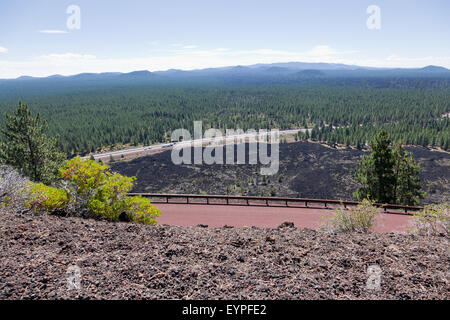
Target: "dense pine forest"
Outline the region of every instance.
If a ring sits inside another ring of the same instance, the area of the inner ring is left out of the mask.
[[[193,130],[193,121],[203,120],[203,128],[280,129],[313,127],[311,134],[301,134],[298,139],[307,139],[362,148],[380,127],[385,128],[393,139],[409,145],[432,146],[448,150],[450,135],[449,119],[450,105],[450,88],[448,79],[351,78],[342,80],[338,79],[303,81],[285,83],[277,82],[261,84],[250,83],[240,84],[224,82],[220,84],[199,81],[174,83],[153,80],[145,82],[133,81],[104,83],[99,80],[89,82],[83,86],[72,86],[56,79],[49,83],[35,80],[16,80],[6,85],[0,82],[0,123],[5,112],[13,110],[20,100],[48,121],[51,133],[59,136],[62,149],[69,155],[92,152],[120,144],[147,145],[168,140],[173,129],[181,128]],[[59,86],[49,86],[59,82]]]

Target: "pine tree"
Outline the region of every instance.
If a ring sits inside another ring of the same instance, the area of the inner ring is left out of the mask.
[[[0,162],[10,165],[18,169],[25,175],[30,177],[33,181],[42,182],[49,184],[57,178],[58,170],[62,165],[66,156],[58,149],[57,139],[47,136],[48,126],[46,121],[41,119],[39,113],[34,117],[26,104],[19,103],[18,108],[15,110],[13,115],[5,114],[6,120],[5,128],[0,130]]]
[[[397,143],[394,150],[394,156],[396,161],[394,169],[396,179],[396,183],[394,192],[397,204],[415,205],[419,204],[420,199],[424,198],[426,194],[421,191],[420,179],[419,175],[420,171],[420,165],[415,162],[411,153],[407,152],[400,143]]]
[[[393,150],[390,146],[391,140],[386,131],[382,130],[374,137],[370,144],[372,151],[369,155],[364,155],[362,160],[360,169],[356,173],[355,177],[362,186],[353,194],[358,200],[369,199],[376,202],[384,203],[414,205],[418,204],[420,199],[424,198],[425,194],[421,189],[419,174],[420,172],[420,165],[415,162],[411,153],[405,151],[401,144],[397,143]]]
[[[385,130],[381,130],[373,139],[370,144],[372,151],[369,155],[364,155],[361,161],[361,166],[355,176],[356,180],[363,186],[355,192],[354,195],[358,200],[369,199],[376,202],[385,203],[395,203],[396,199],[394,193],[395,186],[394,165],[395,162],[393,150],[390,148],[391,140]]]

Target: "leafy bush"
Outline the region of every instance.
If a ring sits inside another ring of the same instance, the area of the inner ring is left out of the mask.
[[[60,174],[63,178],[71,181],[75,184],[77,193],[80,194],[87,194],[95,190],[106,182],[109,172],[109,168],[107,165],[99,164],[92,160],[84,160],[78,157],[76,157],[66,162],[66,163],[63,169],[59,169]]]
[[[60,169],[60,173],[63,179],[69,182],[67,187],[73,199],[72,206],[72,211],[80,212],[84,215],[99,217],[117,221],[124,213],[128,220],[148,224],[156,224],[155,218],[161,214],[160,210],[152,204],[150,200],[140,197],[128,197],[127,194],[132,188],[136,177],[127,177],[111,171],[109,166],[97,163],[91,160],[85,160],[77,157],[68,161],[63,169]]]
[[[371,202],[367,200],[363,200],[363,202],[357,206],[351,208],[347,210],[340,208],[336,209],[335,213],[322,229],[325,230],[335,232],[368,232],[373,228],[376,217],[379,212],[379,209],[371,204]]]
[[[31,200],[27,204],[33,211],[38,212],[53,212],[57,211],[62,210],[66,207],[70,200],[70,194],[64,189],[47,186],[42,183],[37,183],[32,186],[31,191]]]
[[[110,171],[110,167],[91,160],[85,160],[78,157],[66,162],[65,167],[59,170],[62,179],[57,186],[48,186],[42,183],[34,183],[27,180],[22,184],[24,189],[28,190],[27,196],[22,198],[21,205],[25,204],[28,209],[36,213],[45,213],[43,212],[62,214],[74,216],[104,218],[112,221],[123,220],[146,224],[156,224],[155,218],[161,214],[160,210],[152,204],[149,199],[141,197],[128,197],[127,193],[132,189],[136,177],[127,177]],[[2,181],[11,181],[11,178],[5,179],[0,175],[0,193],[9,185]],[[10,175],[17,179],[22,176],[12,169]],[[0,197],[0,205],[2,202],[4,197]]]
[[[439,204],[425,206],[423,210],[419,211],[414,214],[415,225],[411,231],[421,234],[428,235],[444,235],[448,237],[450,232],[450,207],[449,203],[445,203]]]
[[[132,221],[145,224],[152,224],[152,225],[156,224],[156,220],[154,220],[154,217],[159,216],[161,213],[159,209],[153,205],[152,205],[150,199],[139,196],[133,197],[126,197],[126,211],[131,220]]]
[[[87,191],[92,194],[88,201],[88,207],[95,215],[102,216],[112,220],[118,220],[121,213],[126,212],[128,208],[127,203],[127,198],[126,193],[132,189],[134,177],[125,177],[116,173],[112,174],[106,170],[104,183],[95,189],[87,189]]]

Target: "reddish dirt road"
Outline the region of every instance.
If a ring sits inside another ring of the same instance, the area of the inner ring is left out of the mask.
[[[162,210],[162,215],[157,219],[158,224],[162,224],[184,226],[195,226],[199,224],[207,225],[210,227],[222,227],[225,225],[239,227],[245,226],[268,227],[276,227],[285,221],[294,222],[295,227],[316,229],[322,225],[328,217],[333,216],[333,210],[306,208],[298,208],[251,206],[215,205],[189,204],[191,205],[180,204],[172,204],[154,203]],[[413,220],[411,216],[399,214],[388,214],[380,213],[376,221],[374,230],[378,232],[399,232],[404,233],[412,226]]]

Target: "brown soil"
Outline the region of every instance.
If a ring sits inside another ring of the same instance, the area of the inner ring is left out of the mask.
[[[3,212],[0,224],[0,299],[64,299],[68,298],[93,299],[268,299],[449,299],[449,239],[442,237],[425,238],[411,235],[389,234],[326,234],[307,229],[298,229],[288,226],[272,229],[244,228],[215,228],[160,226],[155,227],[123,223],[45,216],[33,217]],[[381,290],[366,289],[368,267],[375,264],[381,268]],[[81,268],[81,289],[67,290],[67,268],[75,264]]]

